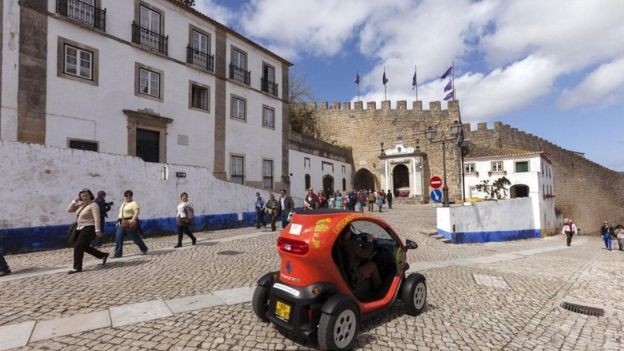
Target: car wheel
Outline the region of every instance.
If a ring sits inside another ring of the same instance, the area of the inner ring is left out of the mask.
[[[356,339],[357,332],[359,329],[359,312],[355,306],[348,301],[342,301],[336,308],[334,314],[322,313],[318,327],[318,342],[321,350],[345,350],[351,348]]]
[[[258,285],[254,291],[252,302],[252,307],[254,312],[259,319],[264,322],[268,322],[267,314],[268,306],[269,302],[268,295],[269,290],[265,287]]]
[[[427,289],[425,277],[420,274],[410,274],[407,278],[403,285],[401,293],[401,299],[405,305],[407,314],[418,315],[423,311],[426,305],[427,293]]]

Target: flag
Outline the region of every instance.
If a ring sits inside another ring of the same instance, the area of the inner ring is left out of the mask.
[[[446,78],[451,75],[453,68],[453,66],[449,67],[447,71],[439,78],[442,79]]]
[[[357,71],[355,80],[354,82],[355,84],[359,84],[360,83],[360,79],[359,72],[358,73]]]
[[[412,83],[412,90],[414,90],[416,88],[417,84],[417,73],[415,72],[413,76]]]
[[[444,92],[445,92],[449,91],[453,89],[453,85],[451,80],[449,80],[449,81],[446,86],[445,85]]]
[[[383,85],[386,85],[389,80],[386,78],[386,74],[384,70],[383,76],[383,80],[382,78]]]
[[[454,98],[454,91],[452,91],[444,97],[445,102],[447,100],[453,100]]]

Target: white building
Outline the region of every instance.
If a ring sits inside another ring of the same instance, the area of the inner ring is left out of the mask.
[[[395,142],[394,148],[388,149],[384,149],[383,153],[380,157],[381,167],[381,188],[386,191],[392,189],[395,197],[417,197],[421,202],[424,196],[423,192],[424,186],[423,171],[423,164],[426,154],[413,147],[406,147],[401,138]]]
[[[289,62],[225,26],[176,0],[137,0],[129,1],[107,0],[6,0],[0,4],[0,139],[142,157],[144,161],[207,167],[217,178],[259,188],[280,189],[286,181],[288,166],[288,136],[287,93]]]
[[[554,177],[552,163],[544,152],[539,152],[515,149],[493,149],[475,145],[470,143],[468,155],[464,159],[464,179],[466,199],[470,201],[476,201],[490,197],[486,192],[478,189],[478,185],[487,183],[491,191],[491,185],[497,180],[503,177],[509,180],[510,184],[506,186],[507,192],[500,192],[501,198],[514,198],[531,197],[537,201],[534,211],[535,222],[544,233],[551,233],[556,230],[557,224],[554,200]]]

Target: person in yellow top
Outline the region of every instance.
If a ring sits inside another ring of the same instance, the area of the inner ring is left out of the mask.
[[[139,248],[143,254],[147,254],[148,248],[138,234],[138,219],[140,208],[137,202],[133,200],[133,192],[127,189],[124,193],[124,201],[121,205],[118,217],[118,221],[116,233],[116,244],[114,257],[118,258],[123,256],[123,243],[126,233]]]

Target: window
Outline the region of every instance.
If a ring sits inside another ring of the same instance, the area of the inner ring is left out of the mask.
[[[98,61],[99,51],[95,48],[58,36],[57,45],[57,77],[66,78],[71,80],[92,85],[98,85]]]
[[[311,186],[311,179],[309,174],[305,174],[305,190],[308,190]]]
[[[465,173],[467,174],[471,174],[476,173],[476,170],[475,163],[467,163],[464,165],[465,169]]]
[[[196,30],[192,30],[191,41],[192,48],[201,53],[208,54],[209,52],[209,40],[208,36]]]
[[[322,171],[325,171],[325,167],[331,168],[332,174],[334,171],[334,167],[333,163],[322,161]]]
[[[515,172],[518,173],[525,172],[529,172],[529,166],[528,161],[523,161],[519,162],[515,162]]]
[[[96,142],[83,140],[71,139],[69,141],[69,148],[81,150],[92,151],[98,152],[98,143]]]
[[[246,101],[243,99],[233,96],[231,98],[231,117],[237,119],[242,120],[246,120]]]
[[[160,98],[161,96],[160,90],[161,82],[161,77],[159,73],[141,67],[139,70],[139,93],[141,94],[148,95],[153,97]]]
[[[304,169],[308,169],[311,168],[311,159],[307,157],[304,157]]]
[[[274,96],[278,96],[278,86],[275,82],[275,69],[273,66],[263,63],[262,71],[261,86],[261,90]]]
[[[187,62],[193,64],[210,71],[214,71],[214,56],[210,54],[210,35],[196,27],[190,24],[189,44],[187,54]]]
[[[90,80],[92,80],[93,64],[93,53],[89,51],[84,50],[65,44],[64,47],[64,73]]]
[[[502,172],[503,170],[503,162],[501,161],[495,161],[491,162],[491,171],[494,172]]]
[[[161,14],[145,6],[141,5],[140,6],[139,26],[141,27],[140,32],[140,43],[154,50],[162,52],[163,46],[161,31]]]
[[[275,128],[275,113],[274,109],[265,106],[263,107],[262,122],[262,126],[265,127],[271,128]]]
[[[342,174],[346,174],[346,166],[344,165],[341,166]]]
[[[244,70],[246,70],[247,66],[247,54],[242,51],[238,49],[234,48],[232,48],[231,55],[231,65],[237,68]]]
[[[244,184],[244,156],[238,156],[232,155],[230,163],[230,180],[234,183],[240,184]]]
[[[263,175],[263,188],[266,189],[272,189],[273,187],[273,161],[271,160],[263,160],[263,167],[262,171]]]
[[[136,156],[140,157],[146,162],[160,162],[160,133],[157,131],[148,130],[144,129],[136,129]]]
[[[344,178],[342,178],[342,190],[345,191],[346,191],[346,179]]]
[[[197,109],[205,111],[209,111],[209,98],[210,92],[208,87],[199,84],[191,81],[190,94],[190,108]]]

